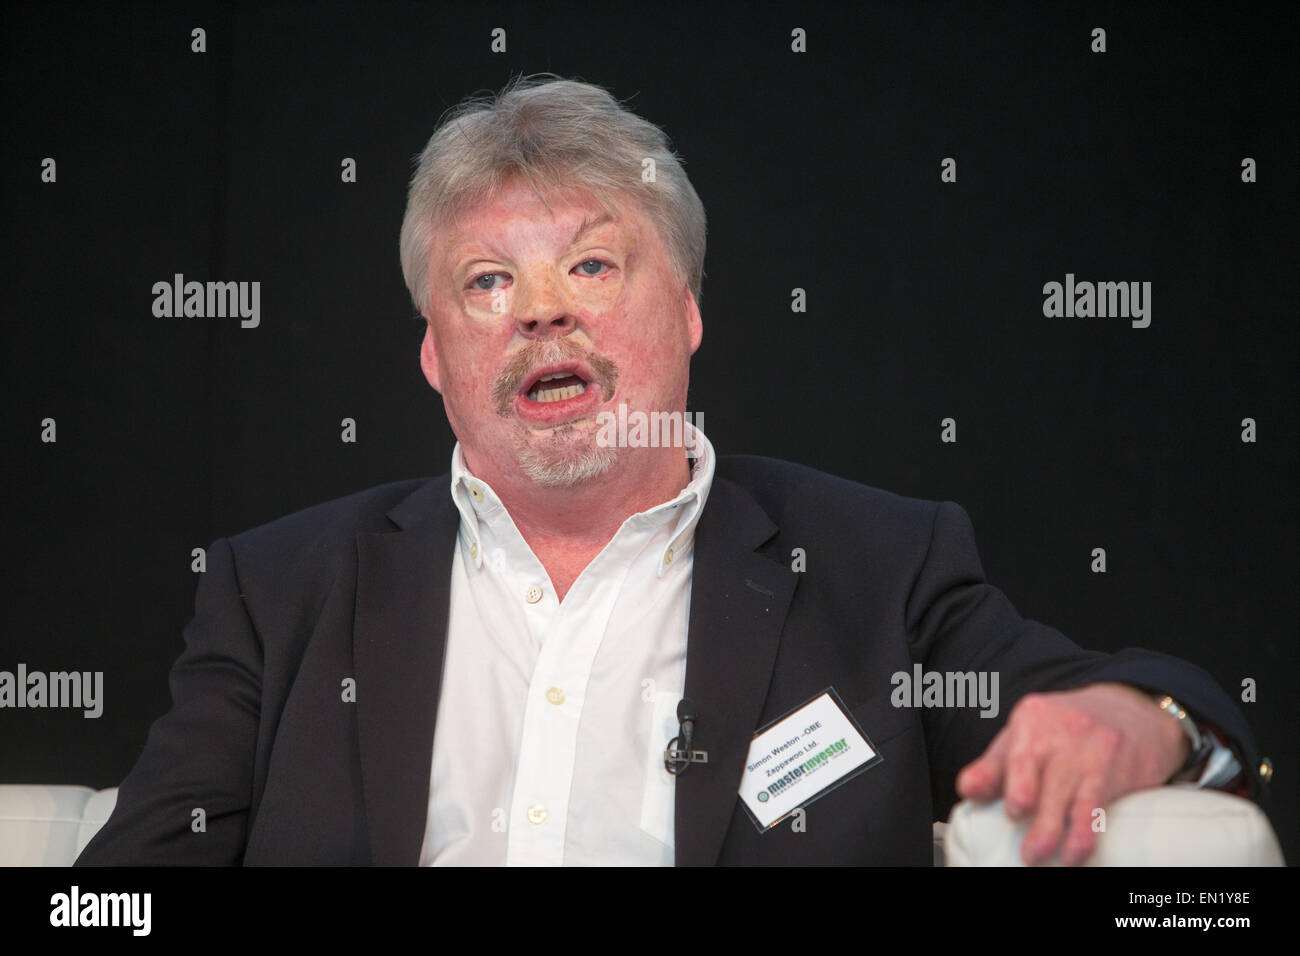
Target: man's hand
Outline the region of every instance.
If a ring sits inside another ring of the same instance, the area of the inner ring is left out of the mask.
[[[1020,850],[1023,860],[1030,865],[1050,858],[1065,836],[1061,857],[1065,866],[1083,863],[1096,848],[1096,833],[1092,830],[1093,812],[1126,793],[1163,785],[1179,768],[1190,753],[1190,740],[1146,692],[1121,683],[1097,683],[1074,691],[1026,695],[1014,706],[1004,727],[983,754],[957,774],[957,791],[963,798],[986,802],[1002,795],[1009,816],[1016,820],[1031,813],[1035,816]]]

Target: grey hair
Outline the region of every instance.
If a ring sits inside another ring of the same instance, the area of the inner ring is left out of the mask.
[[[476,203],[490,200],[516,176],[524,176],[545,205],[546,199],[538,185],[584,188],[608,210],[615,194],[632,201],[656,226],[678,280],[685,281],[699,304],[706,242],[706,212],[663,130],[621,106],[611,94],[597,86],[542,73],[512,80],[499,94],[471,97],[448,111],[415,163],[399,242],[403,276],[417,311],[424,315],[429,299],[428,267],[434,231],[452,224]],[[654,182],[642,182],[644,159],[654,160]]]

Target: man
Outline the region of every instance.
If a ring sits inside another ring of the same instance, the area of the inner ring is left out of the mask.
[[[1125,793],[1180,778],[1255,791],[1258,759],[1249,729],[1227,696],[1202,670],[1153,652],[1091,653],[1018,614],[983,578],[968,516],[955,504],[911,500],[772,459],[718,456],[702,430],[685,421],[675,442],[632,441],[609,426],[618,417],[670,420],[684,416],[690,358],[703,340],[699,303],[706,230],[703,208],[662,133],[592,85],[537,77],[517,82],[493,100],[464,103],[431,138],[412,180],[400,246],[406,282],[427,325],[419,359],[458,439],[449,476],[375,488],[215,543],[172,681],[174,708],[157,722],[112,816],[79,863],[504,864],[929,863],[931,826],[958,798],[1005,798],[1009,814],[1033,816],[1023,858],[1081,863],[1095,846],[1091,812]],[[901,707],[895,675],[921,672],[994,676],[1004,707]],[[804,826],[769,818],[789,787]]]

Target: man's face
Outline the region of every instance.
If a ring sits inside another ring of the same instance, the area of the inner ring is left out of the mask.
[[[451,227],[435,233],[429,262],[430,298],[424,314],[429,323],[421,353],[422,366],[430,384],[442,394],[449,420],[472,471],[487,480],[523,476],[545,486],[569,486],[627,467],[648,464],[637,459],[654,449],[603,448],[597,444],[598,415],[626,403],[628,411],[684,411],[690,358],[702,339],[702,324],[692,294],[674,276],[668,255],[652,223],[631,203],[617,200],[612,221],[590,194],[576,190],[551,190],[547,195],[550,211],[525,181],[515,180],[490,203],[477,205]]]

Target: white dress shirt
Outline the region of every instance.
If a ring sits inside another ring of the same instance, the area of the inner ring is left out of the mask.
[[[420,865],[673,865],[675,778],[664,769],[663,751],[678,729],[675,713],[684,687],[695,528],[704,507],[714,474],[715,452],[702,431],[695,430],[698,453],[688,485],[670,501],[628,518],[559,602],[548,575],[491,487],[467,471],[458,443],[452,454],[451,494],[462,515],[452,573],[446,654],[435,728],[428,813]]]

